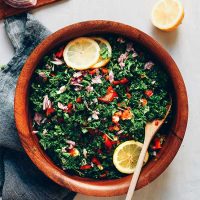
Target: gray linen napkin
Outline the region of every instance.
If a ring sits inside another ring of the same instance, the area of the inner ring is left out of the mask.
[[[61,199],[69,200],[73,199],[75,193],[61,187],[51,181],[37,169],[26,155],[23,150],[20,143],[14,121],[13,108],[15,88],[18,76],[28,56],[33,50],[44,38],[51,33],[30,14],[23,14],[21,15],[8,18],[4,21],[6,31],[15,50],[15,55],[5,68],[0,71],[0,196],[2,195],[2,200],[63,200]]]

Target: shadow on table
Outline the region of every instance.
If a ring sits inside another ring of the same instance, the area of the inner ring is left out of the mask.
[[[167,188],[169,188],[169,184],[170,186],[172,182],[173,184],[174,177],[172,171],[174,171],[169,169],[171,168],[168,168],[162,175],[150,184],[145,187],[142,189],[135,192],[134,196],[134,200],[153,200],[164,199],[168,199],[167,196]]]
[[[151,31],[151,35],[160,43],[165,47],[168,49],[170,49],[174,47],[177,41],[178,36],[179,32],[179,30],[177,29],[171,32],[165,32],[158,29],[154,27],[152,27]]]

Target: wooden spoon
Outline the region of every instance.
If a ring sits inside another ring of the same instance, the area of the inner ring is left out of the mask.
[[[160,120],[157,119],[151,122],[148,122],[145,127],[145,137],[144,142],[139,158],[133,175],[129,188],[126,198],[126,200],[131,200],[134,193],[137,182],[142,168],[144,159],[150,143],[152,139],[158,130],[164,122],[167,117],[169,113],[171,108],[171,104],[170,104],[167,109],[167,110],[166,114],[164,118]]]

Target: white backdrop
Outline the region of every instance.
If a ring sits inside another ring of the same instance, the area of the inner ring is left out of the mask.
[[[164,33],[152,27],[150,20],[150,15],[151,9],[156,0],[142,0],[138,1],[134,0],[69,0],[67,1],[62,1],[56,4],[40,8],[33,12],[38,19],[53,32],[67,25],[77,22],[94,19],[104,19],[117,21],[131,25],[140,29],[153,37],[165,47],[175,60],[184,78],[188,92],[190,113],[188,126],[185,138],[180,150],[172,163],[164,173],[152,183],[144,188],[136,192],[134,200],[200,200],[200,146],[199,142],[200,138],[200,129],[199,127],[200,115],[200,30],[199,22],[200,22],[200,0],[186,1],[188,0],[182,0],[185,8],[185,18],[178,30],[170,33]],[[13,50],[8,40],[4,30],[3,22],[1,20],[0,25],[0,64],[6,64],[13,55]],[[109,198],[104,198],[90,197],[78,194],[75,199],[78,200],[123,200],[124,196]]]

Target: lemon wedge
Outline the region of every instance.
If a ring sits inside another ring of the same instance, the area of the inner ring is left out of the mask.
[[[104,49],[104,45],[107,49],[108,51],[108,57],[106,58],[102,58],[100,55],[98,62],[90,68],[99,68],[104,66],[110,61],[112,53],[112,49],[108,41],[102,38],[98,37],[92,37],[92,39],[93,39],[99,44],[100,48],[100,51],[103,47]]]
[[[133,141],[135,140],[129,140],[131,141],[127,141],[119,145],[115,150],[113,156],[113,162],[118,171],[119,171],[122,173],[129,174],[134,173],[135,168],[137,164],[137,162],[139,158],[140,153],[142,149],[143,144],[139,142]],[[144,164],[146,164],[148,160],[149,156],[148,151],[145,156]]]
[[[176,29],[181,23],[184,17],[184,9],[182,4],[180,0],[159,0],[154,6],[152,11],[151,18],[153,25],[160,29],[164,31],[171,31]]]
[[[74,69],[79,70],[84,70],[89,68],[98,62],[100,55],[100,48],[97,42],[87,37],[81,37],[79,38],[78,38],[69,42],[65,48],[63,54],[64,59],[67,65],[68,66]]]

